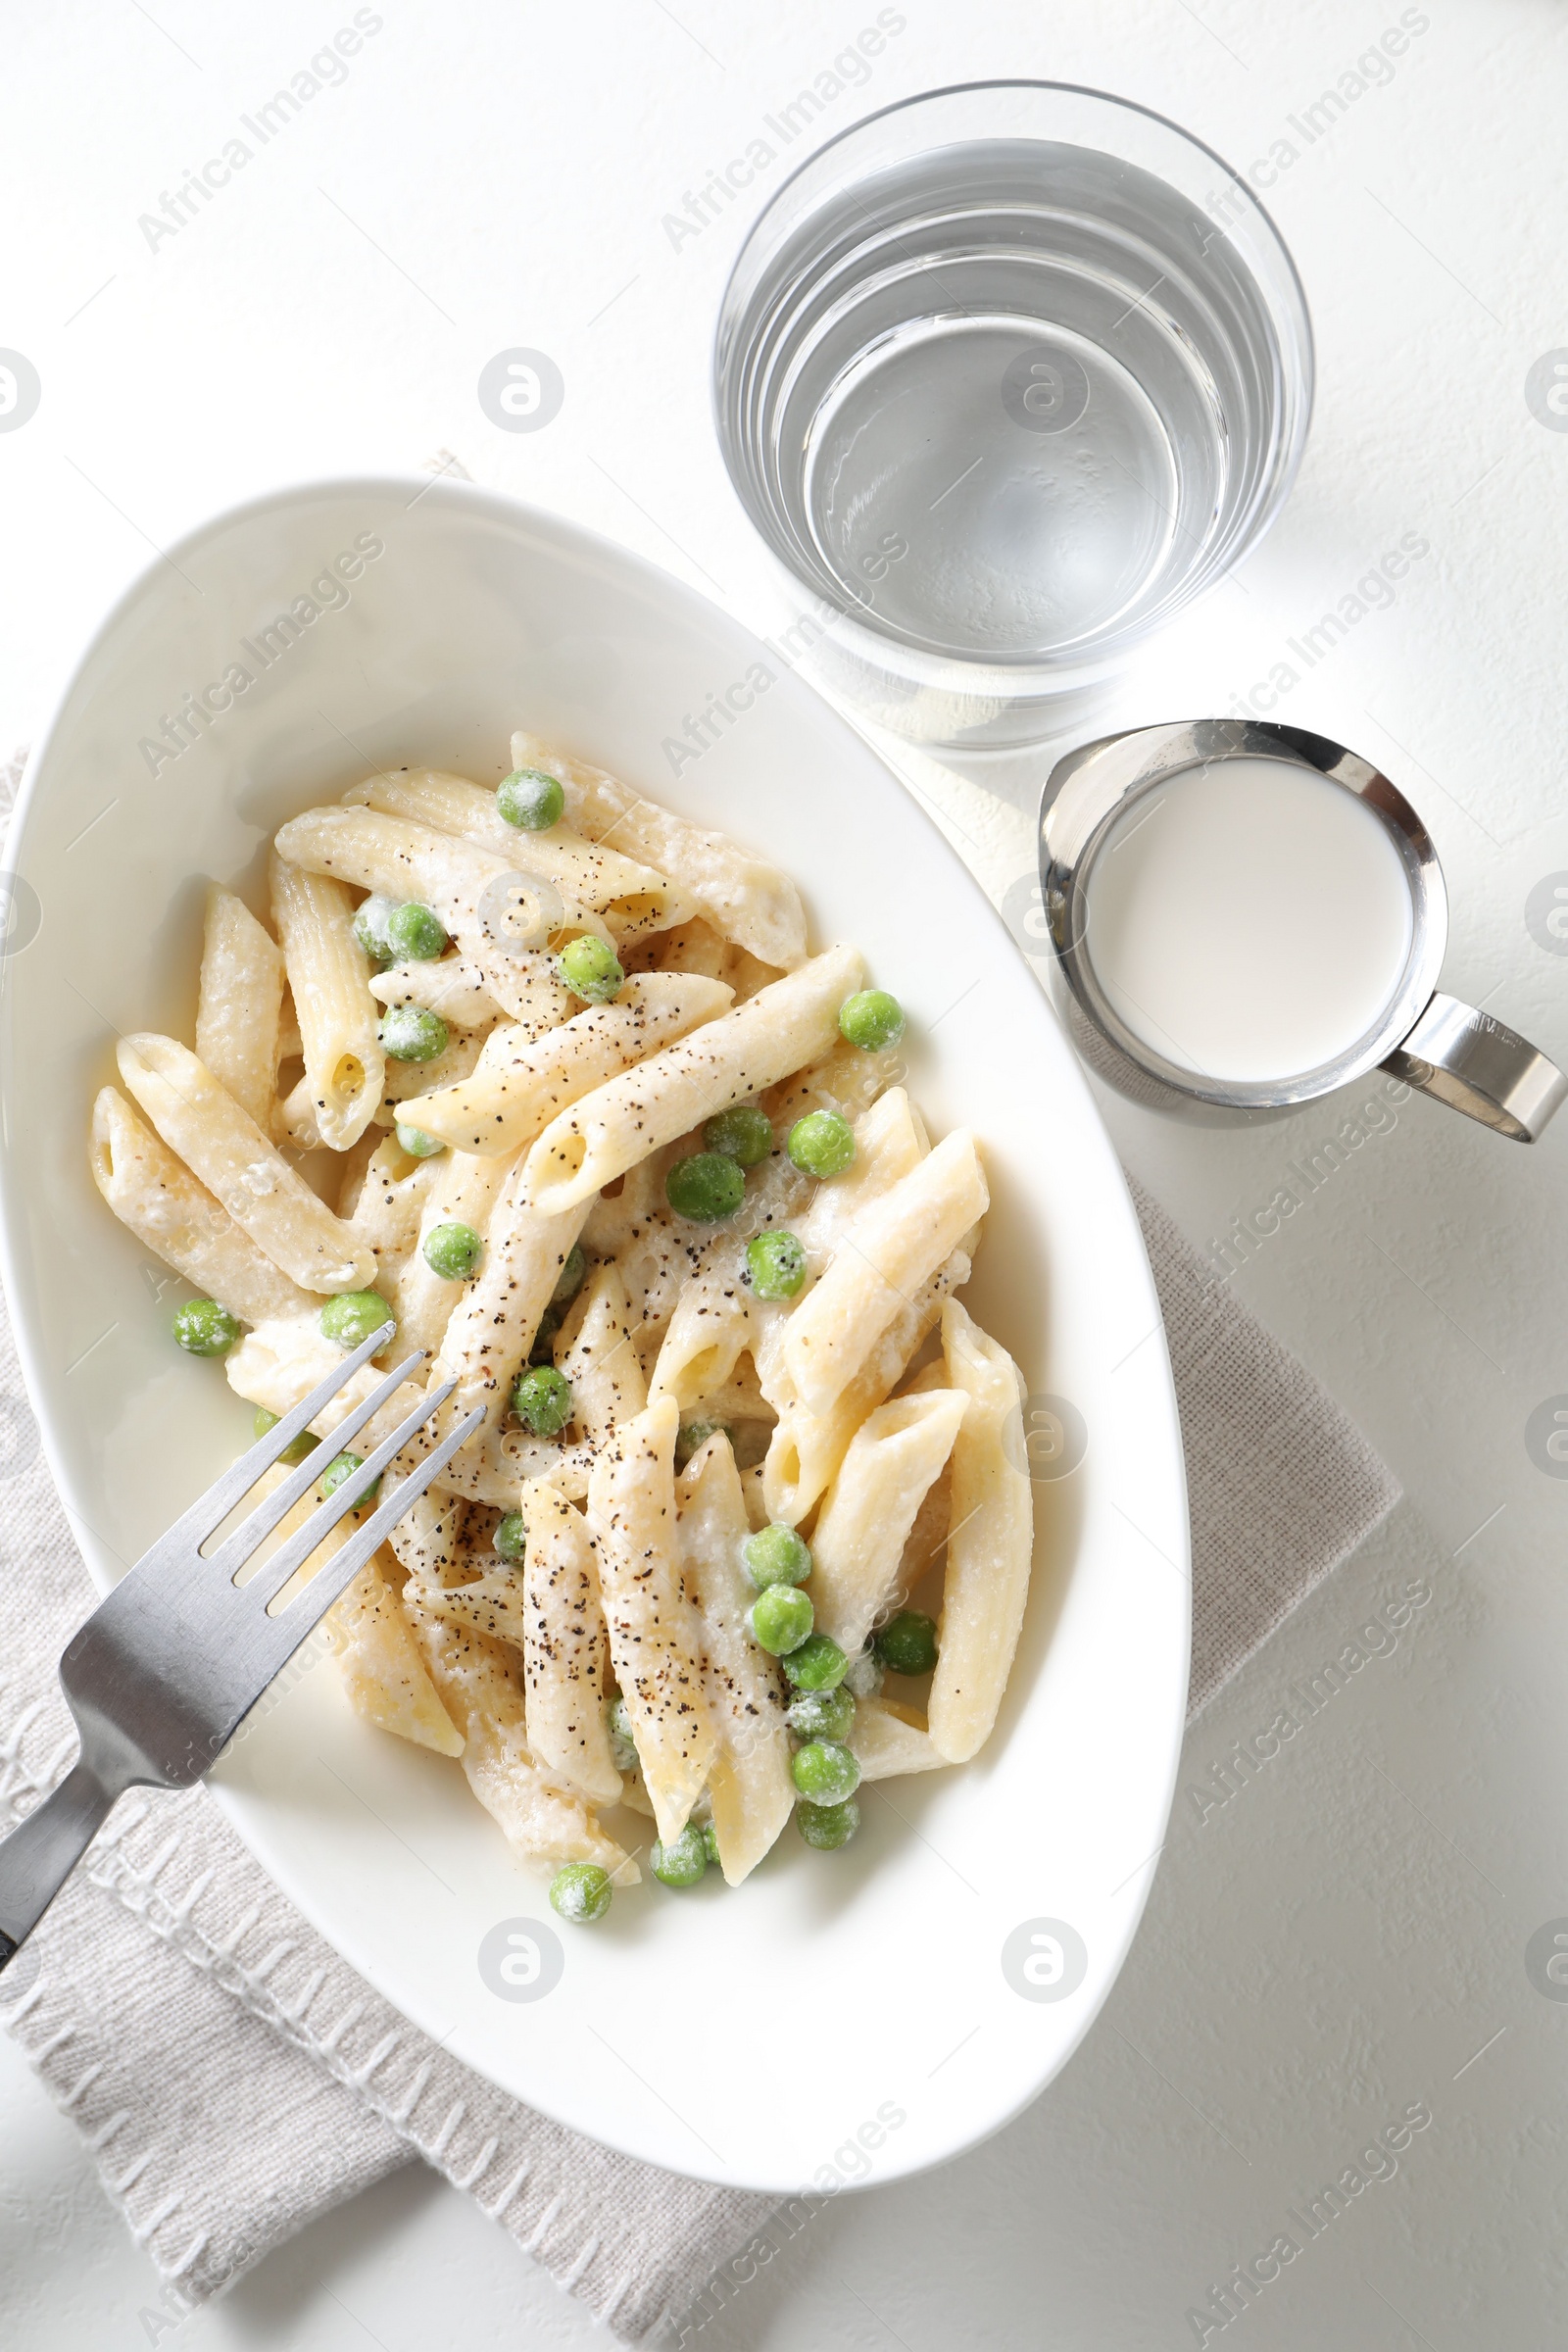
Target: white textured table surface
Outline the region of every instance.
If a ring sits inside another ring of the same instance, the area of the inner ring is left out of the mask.
[[[285,1],[240,20],[207,0],[90,0],[0,30],[0,174],[7,226],[0,340],[38,371],[37,413],[1,439],[0,728],[23,740],[101,608],[152,553],[219,507],[286,477],[415,464],[445,447],[475,474],[617,536],[768,628],[777,609],[710,437],[706,373],[717,294],[746,220],[812,138],[915,88],[1002,74],[1085,80],[1167,111],[1255,176],[1301,267],[1319,339],[1319,403],[1301,481],[1265,548],[1126,688],[1132,717],[1252,708],[1325,730],[1383,760],[1429,819],[1455,905],[1446,985],[1568,1056],[1567,948],[1525,911],[1534,885],[1568,869],[1561,598],[1568,434],[1544,393],[1568,342],[1568,29],[1552,0],[1317,0],[1284,14],[1255,0],[1067,0],[1048,14],[1022,0],[902,0],[864,84],[826,92],[819,121],[695,233],[664,225],[785,107],[879,18],[869,0],[794,0],[788,27],[732,0],[584,0],[570,10],[377,0],[348,71],[262,142],[241,126],[357,13]],[[1558,1239],[1568,1119],[1529,1152],[1416,1100],[1354,1140],[1307,1204],[1254,1245],[1238,1287],[1354,1414],[1403,1477],[1409,1500],[1376,1543],[1319,1592],[1190,1738],[1172,1832],[1140,1942],[1100,2026],[1059,2082],[1007,2133],[936,2176],[837,2203],[696,2316],[686,2340],[794,2352],[1039,2344],[1104,2352],[1238,2339],[1283,2352],[1543,2347],[1561,2340],[1567,2010],[1526,1944],[1568,1911],[1565,1483],[1526,1425],[1568,1391],[1568,1260]],[[226,2302],[176,2325],[98,2189],[74,2134],[0,2042],[0,2328],[35,2352],[164,2342],[321,2352],[586,2344],[590,2323],[458,2195],[410,2171],[274,2256]],[[1122,1152],[1203,1246],[1273,1200],[1285,1166],[1337,1134],[1340,1101],[1249,1136],[1192,1132],[1110,1106]],[[999,899],[1028,869],[1037,760],[981,786],[909,763]],[[486,360],[522,345],[557,361],[565,400],[546,431],[513,436],[486,420],[474,388]],[[1284,2231],[1304,2242],[1239,2318],[1188,2316]],[[253,154],[172,234],[139,223],[237,136]],[[1396,2156],[1365,2160],[1314,2235],[1291,2220],[1409,2107],[1429,2118]],[[1344,636],[1310,664],[1295,648],[1332,611]],[[1396,1632],[1373,1616],[1412,1583],[1425,1595]],[[1422,548],[1394,589],[1377,567],[1399,545]]]

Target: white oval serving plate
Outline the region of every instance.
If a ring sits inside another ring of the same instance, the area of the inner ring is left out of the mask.
[[[981,1133],[995,1200],[967,1302],[1016,1354],[1032,1394],[1070,1399],[1088,1434],[1080,1466],[1035,1485],[1039,1541],[1028,1621],[997,1733],[974,1765],[865,1789],[861,1836],[841,1854],[809,1853],[791,1833],[744,1888],[632,1889],[597,1931],[564,1928],[451,1763],[378,1734],[350,1713],[326,1665],[267,1710],[214,1777],[218,1801],[303,1912],[403,2012],[498,2085],[616,2148],[684,2173],[769,2192],[903,2175],[950,2157],[1006,2122],[1059,2071],[1104,1999],[1132,1939],[1164,1833],[1184,1718],[1191,1593],[1179,1428],[1152,1278],[1119,1168],[1073,1057],[998,916],[931,823],[860,738],[761,644],[686,587],[578,528],[466,485],[378,478],[287,489],[219,517],[150,568],[99,630],[32,760],[11,841],[16,908],[0,978],[4,1270],[19,1345],[52,1469],[94,1578],[105,1589],[248,1441],[251,1417],[214,1365],[181,1355],[168,1333],[179,1287],[112,1219],[89,1179],[86,1122],[120,1031],[192,1033],[204,876],[260,896],[267,841],[281,820],[385,762],[420,761],[496,781],[521,723],[769,854],[803,884],[815,943],[853,939],[910,1011],[909,1086],[937,1133],[964,1121]],[[533,1919],[560,1936],[565,1967],[544,1999],[508,2000],[480,1975],[479,1946],[503,1923]],[[1064,1923],[1082,1942],[1083,1968],[1057,1969],[1041,1921]]]

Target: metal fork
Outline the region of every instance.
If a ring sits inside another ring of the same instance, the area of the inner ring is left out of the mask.
[[[243,1586],[233,1578],[321,1473],[315,1454],[255,1507],[236,1531],[207,1557],[200,1550],[245,1494],[395,1330],[390,1322],[373,1334],[229,1469],[123,1577],[73,1638],[60,1660],[60,1680],[81,1737],[79,1757],[64,1780],[0,1844],[0,1972],[9,1963],[66,1881],[121,1794],[133,1786],[187,1788],[207,1774],[253,1706],[399,1520],[484,1417],[473,1410],[402,1481],[285,1607],[270,1615],[268,1608],[325,1535],[356,1507],[395,1456],[454,1392],[450,1380],[429,1395]],[[424,1358],[416,1350],[332,1431],[336,1446],[346,1446]]]

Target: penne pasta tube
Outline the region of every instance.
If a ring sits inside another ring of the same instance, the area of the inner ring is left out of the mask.
[[[460,1561],[468,1513],[466,1503],[440,1498],[428,1491],[416,1498],[403,1518],[389,1531],[388,1545],[407,1576],[425,1588],[442,1588],[463,1582],[466,1572]]]
[[[794,1228],[816,1271],[860,1210],[915,1167],[931,1149],[922,1123],[905,1089],[897,1086],[881,1096],[855,1122],[856,1157],[840,1177],[818,1186],[807,1209]]]
[[[601,1588],[612,1669],[624,1698],[661,1840],[668,1845],[678,1837],[708,1777],[717,1745],[698,1650],[698,1628],[682,1591],[677,1553],[673,1458],[678,1413],[672,1399],[663,1398],[621,1427],[597,1459],[590,1479],[589,1518],[599,1548]]]
[[[506,1512],[516,1508],[519,1487],[529,1479],[544,1478],[574,1502],[584,1500],[598,1447],[588,1440],[567,1445],[537,1438],[515,1427],[482,1432],[431,1483],[448,1494],[488,1503]]]
[[[379,1006],[369,993],[368,959],[354,932],[354,900],[342,882],[296,868],[274,854],[270,861],[271,901],[300,1034],[306,1075],[301,1090],[310,1103],[310,1124],[320,1142],[337,1151],[350,1147],[370,1121],[379,1101],[385,1060],[378,1035]],[[297,1106],[291,1127],[302,1124]]]
[[[461,954],[426,964],[402,964],[372,977],[369,986],[379,1002],[421,1004],[459,1027],[478,1032],[487,1043],[503,1039],[513,1050],[544,1034],[571,1016],[579,1004],[559,977],[556,957],[545,950],[527,949],[488,958],[488,966]]]
[[[498,1430],[508,1408],[511,1389],[531,1348],[539,1323],[585,1218],[585,1206],[555,1216],[541,1214],[523,1200],[520,1165],[512,1172],[492,1211],[484,1261],[455,1308],[442,1339],[434,1376],[452,1375],[459,1383],[456,1395],[444,1411],[443,1428],[477,1404],[485,1406],[489,1430]],[[472,1452],[472,1440],[456,1459]]]
[[[455,835],[367,808],[338,807],[313,809],[285,823],[274,839],[277,856],[293,866],[401,900],[428,904],[467,957],[478,964],[492,993],[511,1009],[512,967],[518,959],[517,920],[520,903],[542,922],[554,911],[558,928],[603,930],[600,920],[579,907],[562,905],[558,894],[512,859],[504,858]]]
[[[416,1593],[423,1606],[457,1626],[470,1626],[521,1655],[524,1639],[525,1613],[521,1579],[512,1574],[509,1566],[497,1562],[493,1570],[470,1582],[446,1588],[417,1584]]]
[[[696,1423],[708,1421],[728,1430],[738,1423],[754,1422],[770,1426],[776,1421],[776,1415],[752,1378],[747,1377],[751,1367],[743,1360],[733,1378],[717,1389],[705,1393],[683,1409],[683,1421],[689,1416]]]
[[[775,1380],[760,1360],[763,1392],[778,1411],[778,1420],[762,1469],[768,1518],[798,1526],[836,1476],[855,1434],[871,1411],[889,1397],[906,1367],[937,1320],[946,1298],[969,1279],[970,1259],[959,1250],[925,1283],[883,1333],[854,1379],[845,1387],[826,1415],[813,1415],[801,1403],[780,1362]]]
[[[215,884],[207,891],[196,1028],[196,1054],[203,1063],[264,1132],[269,1131],[279,1046],[280,1019],[284,980],[284,958],[277,945],[241,900]]]
[[[643,968],[700,973],[717,979],[724,978],[726,964],[732,953],[732,944],[721,937],[707,920],[699,916],[643,944],[633,953]]]
[[[388,1270],[388,1261],[400,1261],[413,1247],[420,1225],[421,1211],[441,1170],[432,1160],[412,1160],[393,1135],[381,1139],[368,1163],[350,1225],[375,1253],[378,1274]]]
[[[436,1353],[465,1290],[465,1282],[436,1274],[424,1256],[423,1243],[437,1226],[454,1223],[466,1225],[484,1241],[495,1205],[511,1171],[505,1158],[481,1158],[456,1151],[418,1164],[430,1172],[429,1183],[417,1206],[417,1231],[412,1249],[398,1272],[392,1296],[402,1344]]]
[[[453,1030],[443,1052],[424,1062],[388,1058],[377,1116],[384,1123],[394,1124],[400,1119],[418,1126],[420,1122],[418,1106],[424,1097],[470,1077],[479,1060],[485,1042],[483,1033],[471,1030]]]
[[[319,1331],[318,1301],[309,1301],[309,1313],[261,1322],[229,1350],[224,1359],[224,1374],[237,1395],[282,1418],[342,1361],[343,1349]],[[311,1426],[313,1434],[324,1441],[384,1377],[368,1363],[352,1376]],[[402,1385],[366,1427],[356,1447],[364,1454],[373,1449],[415,1407],[421,1392],[422,1372]]]
[[[791,1815],[795,1798],[783,1687],[779,1670],[752,1637],[747,1614],[757,1595],[742,1566],[741,1547],[750,1530],[740,1480],[729,1445],[715,1437],[693,1459],[677,1484],[677,1528],[685,1583],[700,1612],[706,1690],[718,1742],[708,1781],[720,1866],[728,1885],[739,1885],[773,1844]]]
[[[319,1302],[284,1275],[113,1088],[104,1088],[94,1103],[90,1148],[91,1170],[102,1197],[120,1220],[166,1263],[243,1321],[255,1324],[279,1316],[313,1313]]]
[[[512,737],[513,767],[532,767],[557,777],[565,791],[567,814],[578,831],[596,842],[612,844],[680,883],[720,935],[753,952],[762,961],[788,971],[806,956],[806,921],[798,891],[786,873],[722,835],[704,830],[640,796],[606,772],[555,752],[541,739],[520,730]]]
[[[834,1638],[852,1658],[860,1650],[878,1615],[894,1593],[906,1544],[922,1498],[948,1458],[967,1401],[962,1392],[947,1390],[892,1400],[874,1409],[852,1440],[840,1469],[823,1501],[810,1541],[812,1563],[811,1592],[818,1629]]]
[[[641,1362],[632,1342],[631,1322],[624,1283],[617,1265],[609,1262],[593,1270],[562,1334],[556,1349],[558,1367],[571,1384],[574,1424],[594,1446],[604,1445],[615,1428],[635,1418],[647,1405],[647,1393]]]
[[[534,834],[511,825],[501,813],[496,793],[458,776],[438,771],[404,769],[370,776],[344,798],[380,811],[457,834],[520,867],[548,878],[563,897],[602,915],[617,939],[633,938],[685,921],[695,909],[694,899],[666,876],[612,848],[584,838],[564,822]]]
[[[373,1126],[367,1129],[355,1145],[339,1159],[338,1182],[334,1204],[336,1212],[343,1222],[351,1223],[362,1193],[369,1162],[385,1139],[384,1131]]]
[[[752,1294],[741,1282],[742,1259],[728,1251],[718,1263],[708,1266],[682,1289],[656,1362],[649,1395],[672,1396],[682,1412],[726,1385],[751,1342]]]
[[[505,1646],[472,1629],[455,1625],[419,1599],[417,1589],[405,1588],[403,1607],[437,1695],[464,1740],[461,1761],[472,1791],[521,1857],[553,1866],[575,1860],[593,1861],[625,1884],[640,1876],[622,1848],[601,1829],[596,1815],[583,1797],[558,1785],[538,1763],[527,1746],[523,1693]]]
[[[344,1692],[355,1711],[381,1730],[449,1757],[462,1754],[464,1739],[443,1705],[423,1662],[402,1607],[401,1577],[395,1575],[384,1547],[376,1552],[324,1621]],[[314,1492],[304,1499],[315,1504]]]
[[[888,1191],[870,1201],[842,1235],[828,1267],[788,1319],[783,1346],[784,1363],[801,1400],[814,1413],[825,1413],[860,1368],[878,1338],[986,1211],[989,1197],[972,1133],[957,1129]]]
[[[861,1782],[871,1782],[941,1767],[949,1761],[937,1746],[917,1711],[878,1696],[858,1700],[848,1741],[860,1766]]]
[[[369,994],[382,1005],[414,1005],[432,1010],[457,1027],[485,1030],[508,1016],[478,964],[460,955],[430,960],[397,963],[368,979]],[[559,994],[565,1000],[564,988]]]
[[[532,1146],[524,1165],[529,1197],[540,1209],[556,1214],[591,1197],[653,1152],[686,1134],[719,1109],[753,1095],[822,1051],[835,1031],[839,1007],[864,979],[858,952],[841,946],[818,956],[735,1008],[606,1082],[550,1123]]]
[[[1010,1355],[978,1327],[955,1299],[943,1309],[943,1347],[948,1379],[968,1402],[953,1450],[951,1534],[948,1540],[939,1654],[929,1700],[930,1736],[946,1759],[964,1762],[979,1750],[993,1728],[1019,1640],[1034,1549],[1031,1480],[1006,1449],[1007,1424],[1019,1410],[1025,1388]]]
[[[122,1039],[117,1056],[122,1080],[161,1136],[273,1263],[304,1289],[333,1293],[369,1287],[374,1278],[374,1254],[323,1202],[191,1052],[175,1041],[150,1032]]]
[[[586,1521],[567,1499],[542,1480],[523,1486],[520,1506],[526,1527],[526,1547],[521,1577],[524,1605],[523,1674],[529,1745],[537,1760],[600,1805],[619,1802],[623,1783],[613,1763],[606,1715],[606,1639],[597,1557]]]
[[[512,1052],[492,1036],[469,1079],[422,1097],[419,1116],[425,1131],[467,1152],[511,1152],[533,1140],[558,1114],[613,1076],[728,1009],[733,994],[724,984],[697,977],[662,974],[629,979],[613,1002],[585,1009],[534,1040],[520,1040]]]

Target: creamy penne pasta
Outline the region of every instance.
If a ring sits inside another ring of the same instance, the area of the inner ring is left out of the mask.
[[[540,1207],[558,1212],[588,1199],[635,1163],[710,1116],[772,1084],[779,1075],[821,1051],[832,1035],[838,1008],[864,974],[856,950],[836,948],[811,960],[733,1010],[602,1085],[545,1128],[524,1162],[530,1197]]]
[[[393,1544],[406,1565],[417,1546],[422,1552],[421,1572],[405,1587],[403,1605],[432,1686],[463,1741],[461,1761],[470,1787],[520,1857],[550,1864],[590,1861],[612,1877],[633,1881],[639,1873],[622,1847],[603,1832],[586,1797],[544,1770],[528,1748],[522,1689],[508,1645],[470,1628],[456,1625],[422,1597],[422,1584],[453,1585],[470,1581],[461,1542],[451,1545],[426,1530],[436,1508],[425,1495],[409,1515],[424,1519],[425,1527],[409,1540],[409,1551]]]
[[[600,841],[589,841],[562,822],[533,834],[510,824],[501,812],[496,794],[456,775],[430,770],[402,770],[370,776],[345,799],[461,836],[528,871],[547,877],[564,898],[603,916],[614,936],[623,940],[662,930],[688,919],[696,903],[675,881]]]
[[[235,1317],[253,1323],[309,1312],[312,1298],[280,1270],[170,1149],[146,1126],[114,1088],[104,1088],[94,1103],[90,1164],[101,1195],[116,1214],[158,1256]]]
[[[774,1326],[775,1340],[761,1366],[763,1392],[778,1413],[777,1424],[763,1467],[767,1509],[772,1519],[796,1526],[808,1515],[837,1473],[852,1439],[872,1410],[886,1400],[940,1315],[945,1298],[969,1279],[970,1261],[966,1252],[956,1251],[905,1304],[876,1342],[855,1378],[845,1386],[826,1414],[812,1414],[798,1397],[780,1359],[787,1321]]]
[[[788,1820],[795,1801],[782,1674],[753,1638],[748,1613],[756,1593],[741,1561],[749,1525],[732,1450],[716,1436],[706,1443],[678,1482],[678,1537],[688,1596],[700,1615],[705,1685],[718,1744],[709,1784],[718,1859],[728,1885],[740,1884],[770,1849]]]
[[[721,835],[705,831],[637,794],[605,772],[554,752],[538,738],[519,731],[511,739],[514,769],[535,768],[559,778],[564,790],[566,807],[578,831],[596,843],[614,845],[683,885],[718,933],[754,953],[761,962],[789,970],[806,956],[806,924],[798,891],[784,872]]]
[[[684,1829],[714,1758],[715,1739],[698,1649],[698,1626],[683,1593],[676,1546],[673,1454],[679,1416],[672,1400],[663,1398],[627,1423],[596,1463],[589,1486],[589,1518],[596,1537],[611,1659],[631,1722],[633,1739],[662,1843],[671,1843]]]
[[[384,1377],[363,1364],[286,1456],[356,1464],[450,1379],[456,1388],[387,1475],[419,1461],[474,1404],[484,1416],[330,1616],[331,1648],[362,1739],[402,1738],[437,1772],[454,1762],[523,1866],[546,1871],[558,1914],[588,1923],[643,1875],[681,1889],[714,1869],[740,1889],[780,1841],[830,1852],[856,1836],[858,1785],[966,1764],[995,1733],[1026,1607],[1034,1527],[1013,1360],[959,1305],[990,1201],[976,1138],[963,1128],[932,1140],[906,1086],[903,1013],[848,942],[811,950],[799,892],[766,858],[519,731],[499,788],[423,765],[381,771],[291,817],[274,836],[263,908],[216,882],[207,896],[194,1038],[127,1036],[91,1111],[91,1170],[107,1205],[180,1280],[164,1314],[192,1355],[217,1357],[259,1430],[294,1408],[361,1343],[391,1324],[377,1364],[416,1363],[340,1457],[335,1433]]]
[[[951,1522],[944,1580],[939,1655],[928,1703],[931,1738],[947,1760],[962,1763],[975,1754],[991,1733],[1020,1637],[1032,1559],[1032,1509],[1020,1440],[1008,1454],[1008,1426],[1020,1431],[1024,1385],[1009,1354],[977,1327],[957,1300],[950,1298],[943,1310],[943,1352],[947,1379],[968,1401],[953,1449]]]
[[[614,1766],[606,1715],[606,1640],[596,1549],[583,1515],[543,1479],[527,1482],[522,1494],[527,1552],[521,1579],[524,1604],[523,1663],[529,1743],[540,1765],[556,1771],[600,1805],[612,1806],[621,1795],[621,1778]]]
[[[818,1623],[850,1656],[858,1653],[895,1588],[905,1546],[922,1498],[947,1460],[966,1406],[961,1392],[938,1390],[911,1397],[893,1399],[872,1411],[856,1434],[822,1504],[811,1539],[814,1606]]]
[[[489,1040],[470,1078],[424,1094],[420,1114],[424,1132],[470,1152],[509,1153],[534,1139],[562,1110],[656,1051],[727,1010],[733,993],[721,983],[685,975],[662,974],[627,980],[613,1003],[588,1007],[536,1039],[522,1039],[509,1052],[510,1037]]]
[[[413,1004],[435,1012],[456,1027],[485,1031],[507,1017],[505,1008],[492,992],[480,967],[461,956],[428,961],[402,962],[369,977],[368,990],[379,1005]]]
[[[166,1037],[145,1033],[122,1040],[117,1057],[122,1080],[160,1135],[274,1264],[300,1286],[330,1293],[368,1285],[374,1274],[373,1253],[326,1206],[190,1051]]]
[[[283,953],[305,1065],[302,1099],[290,1127],[297,1135],[301,1127],[334,1151],[348,1149],[369,1123],[380,1098],[385,1059],[378,1037],[378,1006],[369,992],[365,955],[354,932],[354,900],[341,882],[299,869],[274,854],[270,865],[272,908]]]
[[[506,1157],[483,1157],[452,1150],[420,1164],[429,1172],[427,1188],[418,1209],[417,1241],[421,1244],[443,1225],[461,1225],[484,1241],[489,1233],[492,1215],[511,1169]],[[464,1278],[436,1271],[422,1247],[415,1246],[399,1267],[390,1303],[396,1308],[400,1338],[410,1346],[436,1352],[465,1292]]]
[[[865,1361],[877,1340],[984,1213],[990,1201],[972,1135],[957,1130],[872,1201],[842,1232],[828,1268],[792,1318],[784,1346],[785,1364],[799,1396],[812,1412],[825,1413]]]
[[[280,1041],[280,1024],[285,976],[284,958],[277,944],[239,898],[214,884],[207,893],[195,1042],[197,1056],[264,1132],[270,1130]]]

